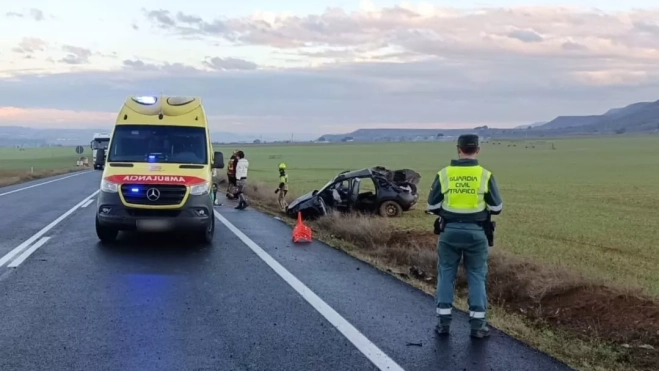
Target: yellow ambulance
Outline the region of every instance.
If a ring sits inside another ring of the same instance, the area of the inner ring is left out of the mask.
[[[209,244],[213,239],[215,228],[212,185],[212,168],[224,168],[223,153],[213,151],[207,119],[200,97],[148,96],[128,97],[118,114],[107,153],[106,164],[102,177],[96,212],[96,230],[98,238],[103,242],[112,242],[116,240],[119,232],[128,230],[150,232],[177,230],[191,233],[198,242]]]

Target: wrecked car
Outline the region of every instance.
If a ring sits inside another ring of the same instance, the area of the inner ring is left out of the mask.
[[[410,169],[390,170],[380,166],[358,170],[342,172],[320,189],[306,194],[291,202],[286,209],[288,216],[296,217],[299,211],[304,219],[314,219],[325,215],[332,210],[343,212],[356,212],[378,214],[384,217],[400,217],[402,213],[411,209],[416,203],[418,199],[417,186],[421,178],[420,174]]]

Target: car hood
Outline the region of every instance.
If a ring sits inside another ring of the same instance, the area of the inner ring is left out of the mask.
[[[304,202],[313,198],[314,197],[313,192],[315,191],[313,191],[299,197],[290,203],[289,202],[288,208],[292,208],[295,207],[303,202]]]

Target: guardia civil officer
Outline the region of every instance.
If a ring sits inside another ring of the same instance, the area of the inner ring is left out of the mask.
[[[476,157],[480,150],[477,135],[469,134],[458,137],[457,150],[459,159],[451,161],[450,165],[440,170],[434,180],[428,199],[428,211],[440,217],[438,252],[438,277],[436,299],[438,319],[436,330],[440,335],[448,334],[451,322],[455,280],[460,262],[462,257],[467,273],[469,293],[468,298],[470,317],[471,336],[477,338],[488,337],[490,332],[486,319],[487,300],[486,287],[486,279],[488,267],[488,238],[485,231],[489,225],[489,214],[499,214],[502,209],[502,200],[495,179],[491,172],[480,166]]]

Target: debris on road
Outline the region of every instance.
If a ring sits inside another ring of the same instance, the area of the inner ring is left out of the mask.
[[[414,346],[421,347],[423,346],[422,343],[418,342],[420,343],[415,343],[409,342],[405,345],[410,346]]]

